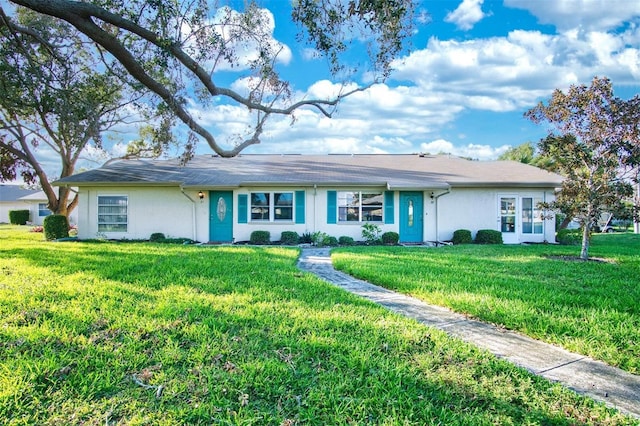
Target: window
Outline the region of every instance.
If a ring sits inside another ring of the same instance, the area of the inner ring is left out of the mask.
[[[47,208],[47,203],[38,203],[38,216],[41,217],[45,217],[51,215],[52,212]]]
[[[539,208],[539,203],[543,201],[539,198],[527,197],[522,197],[522,234],[543,234],[543,221],[542,212]]]
[[[293,221],[293,192],[251,192],[251,221]]]
[[[128,196],[98,196],[98,232],[127,232],[128,215],[127,211],[128,205]]]
[[[502,197],[501,200],[500,210],[501,220],[501,232],[506,233],[515,233],[516,213],[516,197]]]
[[[356,191],[354,192],[338,192],[337,198],[338,204],[338,218],[339,222],[361,222],[366,221],[381,222],[383,219],[382,215],[383,205],[383,195],[381,192],[373,193],[369,193]]]

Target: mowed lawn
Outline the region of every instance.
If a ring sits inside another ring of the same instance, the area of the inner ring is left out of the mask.
[[[640,235],[626,234],[593,235],[590,255],[608,262],[580,262],[564,260],[564,256],[577,256],[581,247],[548,245],[512,246],[487,246],[469,245],[438,248],[361,247],[333,250],[332,259],[336,268],[368,281],[418,298],[426,302],[447,307],[459,312],[493,323],[601,360],[635,374],[640,374]]]
[[[639,424],[634,420],[451,338],[350,295],[296,268],[297,248],[203,247],[141,243],[81,242],[55,243],[42,241],[42,234],[28,233],[26,227],[0,226],[0,423],[13,425],[124,424],[324,425],[328,424],[417,425],[509,425]],[[380,269],[387,270],[392,263],[385,248]],[[371,251],[352,254],[365,257],[375,255]],[[424,258],[432,252],[420,251]]]

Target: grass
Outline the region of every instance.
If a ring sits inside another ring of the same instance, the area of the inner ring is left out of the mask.
[[[638,424],[637,420],[625,416],[432,329],[396,315],[297,270],[297,249],[269,247],[201,247],[144,243],[74,242],[58,243],[42,241],[42,235],[29,233],[22,227],[0,226],[0,423],[12,425],[123,424],[323,425],[327,424],[424,425],[450,424],[467,425],[513,424],[517,425]]]
[[[509,246],[480,246],[474,245],[452,246],[439,249],[393,247],[340,249],[331,253],[335,268],[380,285],[416,297],[426,302],[447,307],[459,312],[493,323],[601,360],[635,374],[640,374],[640,236],[631,234],[594,235],[590,252],[591,256],[606,259],[613,262],[580,262],[561,260],[566,256],[575,256],[580,248],[553,245]]]

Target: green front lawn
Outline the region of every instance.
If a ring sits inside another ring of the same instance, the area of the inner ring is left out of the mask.
[[[328,424],[423,425],[427,424],[510,425],[639,424],[635,421],[461,342],[342,291],[296,268],[296,248],[204,247],[143,243],[74,242],[56,243],[42,241],[42,234],[29,234],[26,227],[0,226],[0,423],[13,425],[126,424],[324,425]]]
[[[391,289],[414,296],[426,302],[448,307],[454,310],[564,347],[569,350],[591,356],[636,374],[640,374],[640,235],[626,234],[594,235],[590,252],[591,256],[605,259],[612,262],[579,262],[562,260],[562,256],[576,256],[580,247],[545,245],[517,246],[480,246],[474,245],[452,246],[442,248],[364,247],[334,250],[331,255],[336,268],[358,277]]]

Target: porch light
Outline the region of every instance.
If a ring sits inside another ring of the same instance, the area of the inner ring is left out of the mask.
[[[203,191],[199,191],[198,194],[199,199],[202,200],[204,199],[204,195]]]

